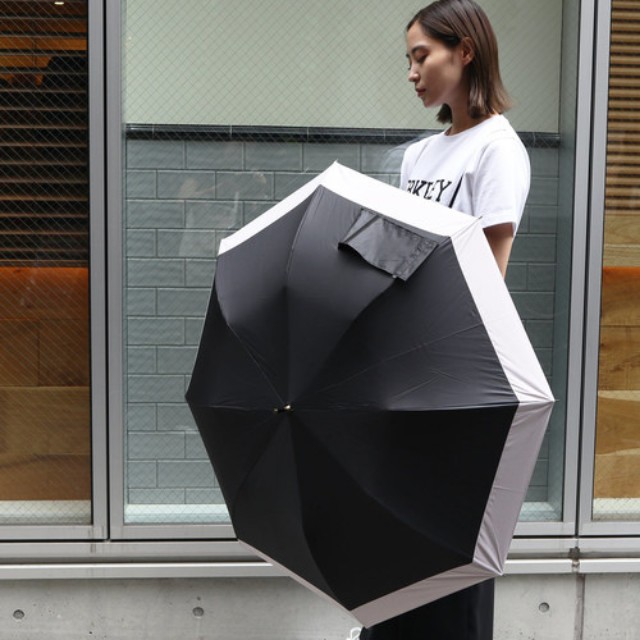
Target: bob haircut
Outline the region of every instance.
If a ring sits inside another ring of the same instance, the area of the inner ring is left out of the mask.
[[[407,32],[416,22],[420,25],[426,35],[439,41],[452,49],[467,38],[474,52],[473,60],[468,64],[469,90],[468,112],[471,117],[476,118],[496,113],[502,113],[512,106],[511,100],[502,82],[499,67],[497,39],[488,18],[482,8],[473,0],[437,0],[418,12],[407,25]],[[437,114],[437,119],[442,123],[450,123],[452,116],[450,107],[444,103]]]

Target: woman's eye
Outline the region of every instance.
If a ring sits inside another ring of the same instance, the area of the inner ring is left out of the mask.
[[[414,59],[413,61],[409,60],[408,67],[409,72],[414,64],[419,65],[420,65],[425,61],[428,54],[425,53],[425,54],[415,58]]]

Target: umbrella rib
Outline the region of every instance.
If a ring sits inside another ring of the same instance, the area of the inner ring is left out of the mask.
[[[433,381],[433,377],[428,380],[415,385],[393,396],[392,399],[398,399],[420,388],[428,385]],[[455,405],[448,407],[439,407],[440,410],[445,410],[448,408],[457,410],[462,409],[473,409],[478,407],[474,404],[464,405]],[[499,407],[514,406],[519,406],[519,402],[512,403],[499,402],[495,403],[486,403],[486,406]],[[438,369],[432,369],[432,373],[437,373],[446,378],[456,381],[459,380],[450,374]]]
[[[209,404],[203,404],[191,402],[191,406],[209,409],[225,410],[242,411],[250,412],[255,411],[267,411],[270,410],[263,407],[237,406],[233,405]]]
[[[252,474],[256,466],[261,459],[266,449],[282,426],[280,424],[269,437],[265,443],[265,445],[260,452],[259,451],[248,469],[236,490],[236,496],[240,494],[248,479]],[[232,522],[235,515],[236,508],[235,503],[233,506],[227,505]],[[266,423],[271,418],[266,418],[259,423],[260,424]]]
[[[399,399],[423,387],[430,385],[437,376],[433,375],[427,380],[416,384],[393,396],[392,399]],[[439,374],[445,377],[453,379],[453,376],[437,369],[432,369],[432,374]]]
[[[244,343],[225,317],[225,321],[228,328],[238,343],[246,353],[271,389],[279,400],[279,404],[284,404],[284,401],[263,369],[249,348]],[[221,309],[223,316],[224,318],[224,314]]]
[[[250,468],[246,473],[242,481],[236,491],[236,495],[240,494],[252,473],[268,446],[283,426],[281,423],[271,434],[261,452],[257,455]],[[320,566],[318,564],[309,544],[309,554],[314,566],[325,582],[326,587],[330,590],[329,595],[336,600],[336,595],[330,585],[330,582]],[[227,505],[232,523],[235,516],[236,509],[235,505],[231,506]],[[309,540],[306,528],[303,523],[302,528],[303,533],[308,545]],[[299,476],[298,466],[296,463],[296,475]],[[298,501],[301,509],[301,501],[298,493]],[[268,418],[262,421],[267,422]],[[329,593],[325,591],[323,593]]]
[[[385,503],[366,489],[363,485],[358,482],[351,472],[351,467],[344,464],[337,458],[332,456],[333,460],[342,467],[346,474],[350,476],[360,489],[366,495],[374,502],[393,514],[394,518],[404,526],[409,529],[421,535],[426,535],[431,541],[452,552],[456,556],[460,556],[459,552],[445,539],[442,540],[435,536],[431,533],[427,534],[408,523],[403,520],[400,520],[392,506]],[[322,447],[327,454],[331,455],[331,451],[326,447],[324,443],[320,440],[311,432],[307,428],[307,433],[316,442],[319,447]]]
[[[408,354],[428,348],[442,341],[467,332],[480,326],[484,326],[479,322],[473,325],[431,341],[418,345],[399,353],[380,360],[361,370],[339,381],[317,390],[318,393],[332,389],[344,383],[352,380],[375,368],[380,366],[385,363],[404,357]],[[337,344],[336,346],[329,357],[334,353],[337,348]]]

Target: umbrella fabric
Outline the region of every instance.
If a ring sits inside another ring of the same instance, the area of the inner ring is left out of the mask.
[[[301,582],[338,603],[368,626],[493,576],[500,575],[553,403],[552,395],[477,220],[428,202],[336,164],[222,243],[211,300],[187,398],[215,470],[238,538]]]

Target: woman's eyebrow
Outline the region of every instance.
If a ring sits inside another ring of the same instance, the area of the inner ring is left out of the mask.
[[[410,54],[413,55],[420,50],[426,49],[428,45],[422,44],[418,44],[412,48],[410,52],[406,54],[406,57],[409,58]]]

